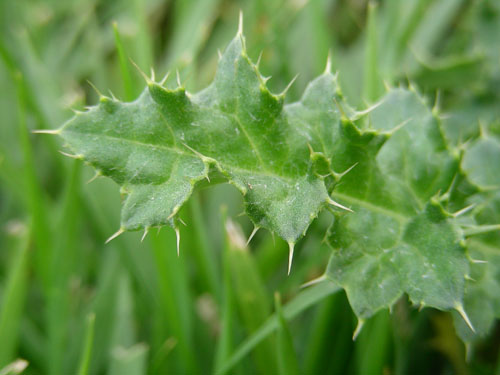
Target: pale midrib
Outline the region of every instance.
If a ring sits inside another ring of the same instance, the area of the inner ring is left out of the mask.
[[[83,135],[93,135],[101,137],[115,141],[122,141],[140,146],[142,147],[158,149],[171,152],[177,153],[177,154],[192,158],[197,158],[201,160],[197,154],[185,152],[175,147],[170,147],[163,145],[151,144],[135,140],[128,138],[123,138],[100,133],[78,132],[70,130],[64,130],[69,133],[73,133]],[[273,174],[268,170],[266,168],[265,173],[253,170],[249,170],[222,162],[218,161],[217,160],[218,164],[223,164],[225,167],[223,171],[221,171],[226,173],[231,174],[231,171],[235,171],[245,173],[249,175],[257,175],[275,178],[285,181],[289,183],[293,182],[294,180],[285,176],[277,174]],[[304,176],[299,176],[297,180],[302,177]]]
[[[246,129],[240,121],[237,115],[233,113],[233,118],[234,118],[238,126],[241,130],[247,139],[249,143],[253,150],[255,150],[256,154],[257,157],[260,163],[262,168],[267,171],[267,167],[263,160],[259,150],[254,142],[252,138],[248,133]],[[236,99],[237,106],[236,111],[237,112],[239,112],[240,105],[239,101],[239,97],[237,94]]]

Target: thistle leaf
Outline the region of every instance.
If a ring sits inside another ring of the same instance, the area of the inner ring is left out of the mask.
[[[331,201],[321,172],[331,176],[331,170],[322,170],[330,161],[323,155],[311,153],[309,148],[332,154],[335,141],[335,129],[341,118],[333,100],[341,101],[334,76],[327,72],[313,83],[300,102],[284,106],[284,95],[274,95],[267,88],[264,79],[246,54],[243,36],[239,32],[221,57],[215,79],[211,85],[197,94],[190,94],[181,87],[171,91],[151,81],[137,100],[131,103],[124,103],[102,96],[99,105],[86,112],[75,115],[59,132],[74,153],[122,186],[122,190],[126,195],[122,212],[121,230],[136,230],[168,224],[176,227],[175,214],[192,193],[193,189],[203,181],[221,177],[238,188],[244,196],[246,212],[255,225],[275,232],[291,244],[295,243],[304,233],[319,211]]]
[[[374,106],[363,112],[356,112],[345,101],[338,86],[336,76],[327,71],[308,85],[300,101],[284,105],[286,90],[278,96],[270,92],[265,79],[247,55],[240,30],[220,58],[216,75],[211,85],[197,94],[188,93],[182,86],[172,90],[147,78],[147,87],[135,102],[126,103],[102,96],[98,105],[83,113],[78,113],[58,131],[73,154],[96,168],[98,174],[110,177],[120,185],[125,196],[120,230],[116,233],[165,225],[177,227],[177,213],[196,187],[209,183],[225,181],[237,187],[244,196],[245,211],[256,228],[265,228],[276,233],[289,243],[291,250],[321,210],[328,207],[336,216],[326,238],[333,250],[325,277],[344,288],[355,312],[362,321],[382,308],[389,307],[405,292],[415,304],[458,311],[472,329],[466,310],[475,306],[464,299],[465,277],[470,274],[464,235],[458,216],[446,212],[446,206],[456,177],[464,171],[478,188],[499,186],[493,163],[484,169],[479,165],[488,156],[499,157],[497,141],[479,139],[464,156],[460,169],[459,155],[450,151],[444,139],[438,118],[413,89],[392,89]]]
[[[441,205],[438,194],[448,189],[458,168],[458,161],[447,149],[437,120],[418,95],[413,91],[398,89],[389,92],[374,109],[363,118],[367,128],[366,132],[384,132],[388,139],[378,148],[360,148],[360,142],[353,138],[344,140],[345,147],[351,149],[350,155],[359,154],[357,167],[337,186],[333,195],[351,204],[356,215],[338,215],[328,234],[328,242],[334,250],[327,271],[327,276],[344,287],[354,311],[362,319],[369,317],[382,308],[390,306],[405,292],[415,304],[430,306],[442,309],[459,309],[463,306],[464,277],[469,270],[461,231],[454,219]]]

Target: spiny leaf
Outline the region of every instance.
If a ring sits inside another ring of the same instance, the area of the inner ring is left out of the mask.
[[[445,309],[455,309],[468,321],[463,302],[465,277],[469,272],[463,232],[456,217],[444,210],[454,179],[459,173],[459,156],[448,149],[437,117],[413,89],[392,89],[374,106],[363,112],[356,112],[344,101],[335,76],[327,71],[308,85],[300,101],[284,105],[285,92],[276,96],[268,90],[265,79],[248,57],[241,29],[221,57],[214,82],[196,95],[189,93],[182,87],[168,89],[148,78],[146,88],[137,100],[127,103],[101,96],[99,105],[84,113],[78,113],[58,131],[75,156],[94,166],[100,174],[110,177],[121,185],[125,198],[119,234],[127,230],[146,229],[167,224],[177,228],[177,213],[196,187],[211,182],[227,181],[237,187],[244,196],[245,211],[257,228],[266,228],[284,238],[290,245],[290,263],[294,245],[322,209],[329,206],[336,215],[326,239],[334,250],[325,276],[344,287],[355,311],[362,321],[378,310],[391,305],[405,292],[414,303]],[[464,168],[476,169],[474,149],[464,159]]]
[[[131,103],[124,103],[102,96],[99,105],[76,115],[58,131],[73,153],[98,169],[99,173],[110,177],[121,185],[125,195],[120,232],[168,224],[176,227],[176,214],[196,186],[206,179],[210,181],[221,177],[238,188],[244,196],[246,212],[257,227],[263,227],[277,233],[292,245],[300,238],[321,209],[331,201],[324,181],[327,177],[334,181],[335,177],[328,158],[333,157],[340,116],[333,100],[341,101],[334,76],[327,72],[311,84],[300,102],[284,106],[284,94],[274,95],[266,88],[265,80],[246,54],[243,36],[239,32],[221,57],[215,79],[209,87],[197,94],[191,94],[181,87],[171,90],[149,80],[147,87],[137,100]]]
[[[455,313],[454,319],[457,332],[464,342],[472,344],[489,332],[493,326],[495,319],[500,318],[500,304],[498,300],[500,289],[500,233],[500,180],[498,170],[498,166],[500,162],[500,143],[498,137],[483,130],[480,137],[469,144],[465,149],[462,166],[469,180],[479,188],[481,193],[468,198],[475,207],[470,216],[465,221],[465,230],[474,235],[468,241],[469,254],[472,261],[470,276],[467,280],[465,289],[464,306],[478,335],[472,334]]]
[[[334,249],[327,271],[327,276],[344,287],[355,312],[360,318],[367,318],[382,308],[390,306],[405,292],[415,304],[431,306],[442,309],[461,309],[463,302],[464,276],[469,272],[461,231],[453,217],[444,210],[437,194],[448,189],[458,168],[458,160],[447,149],[437,120],[415,92],[399,89],[389,92],[373,110],[363,119],[368,133],[377,129],[386,133],[388,138],[380,147],[361,147],[356,138],[348,137],[344,140],[345,147],[352,150],[347,155],[357,155],[358,166],[338,184],[332,195],[351,204],[356,214],[338,216],[329,232],[328,241]]]

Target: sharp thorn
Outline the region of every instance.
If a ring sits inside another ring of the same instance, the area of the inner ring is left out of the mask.
[[[44,134],[57,135],[61,133],[61,129],[38,129],[30,131],[35,134]]]
[[[159,83],[162,87],[165,84],[170,74],[170,71],[168,71]]]
[[[222,54],[219,48],[217,51],[218,55],[218,59],[221,60],[222,58]]]
[[[399,124],[394,127],[394,128],[390,130],[389,134],[391,135],[395,133],[402,128],[412,120],[414,119],[410,118],[403,121]]]
[[[118,101],[118,100],[111,90],[109,88],[108,91],[111,96],[111,97],[114,101]]]
[[[497,225],[484,225],[474,226],[468,229],[464,229],[464,234],[466,237],[481,234],[495,231],[500,230],[500,224],[495,224]]]
[[[178,219],[183,225],[187,227],[187,224],[179,217]]]
[[[350,212],[354,212],[353,210],[347,207],[346,207],[335,201],[329,197],[327,199],[327,203],[331,205],[339,208]]]
[[[462,304],[458,304],[454,306],[456,310],[461,316],[467,325],[468,325],[472,332],[476,332],[467,314],[464,309]]]
[[[475,205],[476,204],[472,204],[452,214],[452,216],[456,218],[457,217],[471,210]]]
[[[143,242],[147,235],[149,231],[149,227],[145,227],[144,232],[141,238],[141,242]]]
[[[93,177],[89,179],[86,183],[89,184],[94,181],[99,177],[103,175],[102,174],[100,171],[96,171],[96,172]]]
[[[294,252],[294,248],[295,244],[293,242],[289,242],[289,251],[288,268],[288,275],[290,275],[290,273],[292,265]]]
[[[305,283],[300,286],[301,289],[309,287],[320,283],[326,280],[328,280],[327,279],[326,275],[321,275],[321,276],[311,280]]]
[[[326,64],[324,72],[324,74],[331,74],[331,51],[329,50],[328,52]]]
[[[176,77],[177,83],[179,87],[182,87],[181,81],[180,74],[178,69],[176,69]]]
[[[488,264],[489,262],[484,260],[480,260],[471,258],[469,258],[470,261],[475,264]]]
[[[105,242],[105,244],[107,244],[111,241],[116,238],[120,235],[125,232],[124,228],[120,228],[120,229],[108,238]]]
[[[263,53],[263,51],[261,51],[258,57],[256,64],[255,64],[257,68],[259,67]]]
[[[167,220],[169,220],[173,218],[177,213],[180,207],[179,206],[175,206],[173,209],[172,213],[167,217]]]
[[[296,80],[298,78],[299,74],[297,74],[289,83],[285,88],[280,95],[285,96],[288,91]]]
[[[355,341],[361,332],[362,329],[365,323],[365,320],[360,318],[359,317],[357,325],[352,337],[352,340]]]
[[[150,67],[151,81],[154,82],[155,82],[155,73],[153,67]]]
[[[80,159],[84,158],[80,155],[75,155],[71,154],[61,151],[58,152],[65,156],[78,160],[82,160]]]
[[[357,162],[350,167],[344,171],[338,174],[338,177],[341,178],[351,171],[353,168],[357,166],[359,162]]]
[[[382,104],[382,101],[381,101],[376,102],[376,103],[361,111],[357,111],[352,119],[353,121],[357,120],[366,115],[370,113]]]
[[[145,80],[147,84],[149,84],[153,83],[150,79],[141,69],[131,58],[130,60],[132,64],[137,70],[144,79]]]
[[[256,226],[255,226],[246,243],[247,248],[250,242],[253,238],[254,236],[260,228]]]
[[[180,254],[180,233],[179,228],[174,228],[174,230],[176,234],[176,239],[177,255],[179,258]]]
[[[237,35],[240,36],[244,35],[243,34],[243,13],[240,9],[239,15],[239,19]]]
[[[100,97],[104,97],[104,96],[90,80],[87,80],[87,82],[97,94]]]

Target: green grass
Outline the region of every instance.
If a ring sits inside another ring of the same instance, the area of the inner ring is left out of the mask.
[[[439,97],[446,137],[457,145],[479,134],[478,122],[490,132],[500,130],[500,51],[500,7],[497,1],[432,0],[384,1],[313,0],[305,1],[265,0],[252,1],[188,0],[28,0],[0,2],[0,281],[0,370],[20,358],[29,362],[25,374],[242,374],[389,374],[428,373],[485,374],[500,373],[498,325],[468,348],[456,337],[450,314],[428,309],[419,312],[402,298],[391,313],[383,310],[367,322],[356,341],[351,338],[357,323],[344,293],[331,285],[319,284],[302,290],[300,286],[323,273],[331,251],[321,238],[333,217],[323,213],[297,244],[292,272],[287,276],[287,243],[261,229],[247,247],[241,245],[254,229],[248,219],[239,215],[243,202],[235,187],[220,185],[199,191],[179,213],[186,225],[181,227],[180,258],[176,253],[176,238],[173,229],[152,230],[142,243],[142,233],[126,233],[105,246],[104,241],[118,228],[120,208],[119,188],[109,180],[98,178],[86,184],[94,176],[91,168],[61,155],[59,139],[32,134],[32,130],[57,128],[77,110],[96,103],[98,97],[87,80],[104,92],[109,89],[122,100],[134,100],[145,84],[132,62],[147,73],[154,66],[157,78],[171,71],[166,85],[175,85],[177,70],[188,91],[198,91],[214,78],[218,48],[223,48],[236,33],[239,9],[243,11],[249,56],[255,61],[262,50],[261,68],[274,92],[281,92],[297,73],[299,77],[288,93],[291,101],[299,98],[307,82],[324,70],[328,54],[349,102],[363,106],[374,103],[385,91],[384,85],[414,85],[432,104]],[[489,234],[488,243],[500,244],[498,233]]]

